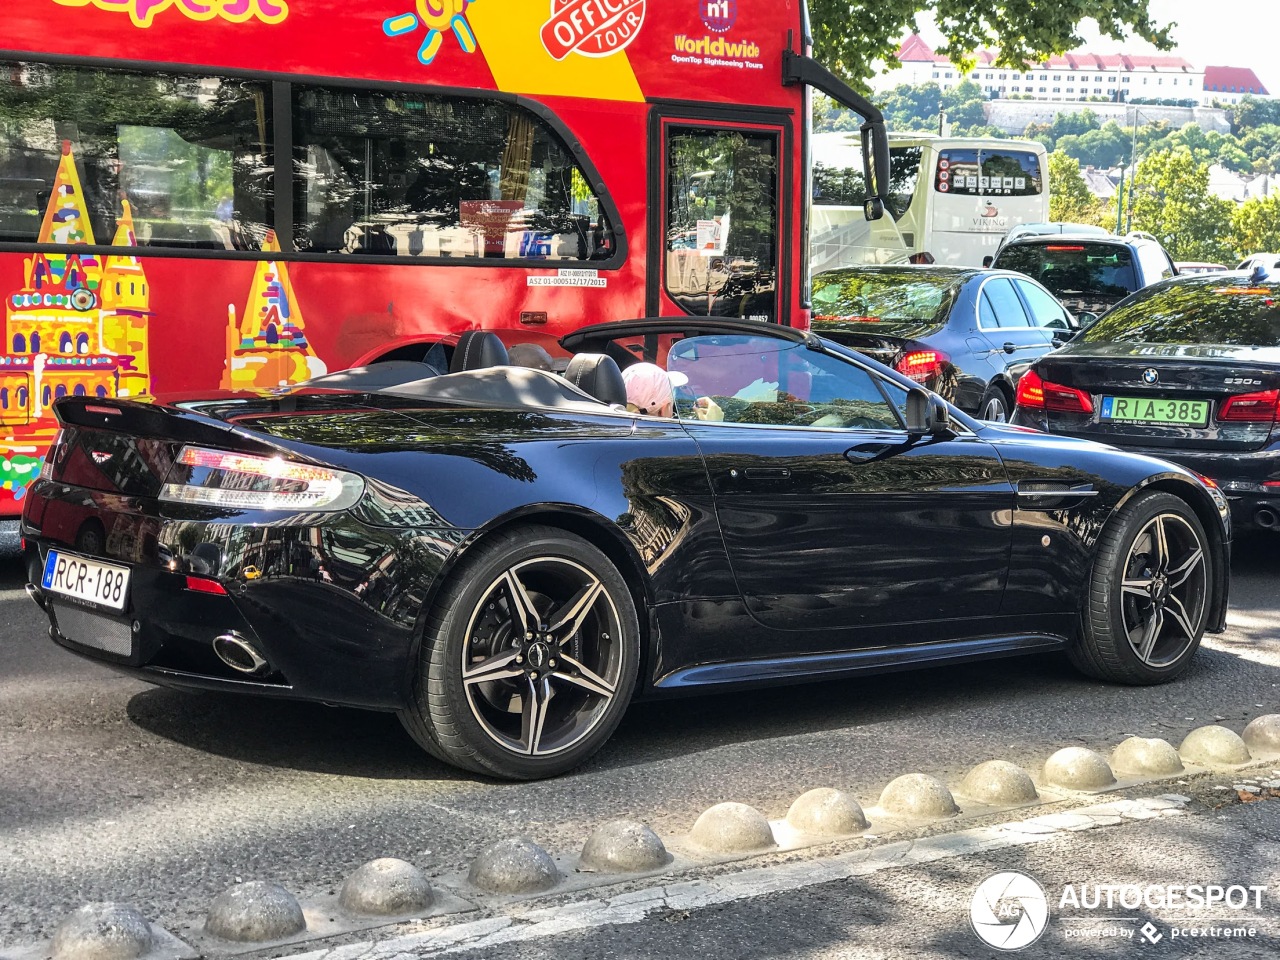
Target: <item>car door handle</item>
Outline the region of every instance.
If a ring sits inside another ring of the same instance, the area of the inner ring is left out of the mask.
[[[844,455],[847,460],[854,463],[871,461],[880,458],[894,446],[887,443],[868,442],[858,445],[847,450]]]
[[[1017,348],[1015,344],[1011,342],[1004,342],[1002,347],[1003,351],[1007,354],[1012,354],[1016,352]]]
[[[766,481],[783,481],[791,479],[791,469],[784,467],[756,467],[743,469],[743,474],[747,480]]]

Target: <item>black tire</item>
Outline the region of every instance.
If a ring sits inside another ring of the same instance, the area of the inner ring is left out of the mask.
[[[1009,398],[999,386],[992,384],[986,390],[978,406],[976,414],[977,419],[991,422],[1004,423],[1008,421],[1010,410]]]
[[[1185,502],[1172,494],[1156,491],[1138,496],[1114,514],[1102,531],[1080,619],[1079,638],[1067,651],[1073,664],[1085,674],[1099,679],[1136,685],[1148,685],[1169,682],[1184,673],[1199,646],[1208,618],[1214,570],[1207,537],[1197,516]]]
[[[495,533],[472,548],[442,590],[425,622],[413,699],[398,715],[410,735],[430,754],[457,767],[506,779],[529,780],[556,776],[581,764],[606,742],[625,713],[635,685],[639,659],[639,630],[635,606],[624,578],[602,551],[580,537],[549,527],[525,526]]]

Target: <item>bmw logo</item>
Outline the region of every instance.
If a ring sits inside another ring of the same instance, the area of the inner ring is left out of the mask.
[[[1142,380],[1145,384],[1152,385],[1156,384],[1159,380],[1159,376],[1158,371],[1153,368],[1147,368],[1142,372],[1141,377]]]

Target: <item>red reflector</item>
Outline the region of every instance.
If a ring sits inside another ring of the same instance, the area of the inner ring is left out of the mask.
[[[207,594],[226,595],[227,591],[218,581],[201,577],[188,576],[185,578],[186,584],[186,589]]]
[[[1273,422],[1276,418],[1280,391],[1270,390],[1232,396],[1223,401],[1217,419],[1223,421]]]
[[[122,415],[122,411],[118,408],[98,405],[85,405],[84,410],[89,413],[94,413],[103,415],[114,416]]]
[[[1265,481],[1261,486],[1268,488],[1280,488],[1280,481]]]
[[[1085,248],[1080,245],[1046,245],[1045,249],[1048,251],[1063,252],[1082,252]]]
[[[1205,486],[1211,489],[1218,489],[1219,487],[1215,480],[1205,475],[1196,473],[1196,475],[1202,482]]]

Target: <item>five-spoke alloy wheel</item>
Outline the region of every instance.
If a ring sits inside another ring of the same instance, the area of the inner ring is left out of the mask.
[[[606,556],[587,541],[553,528],[524,527],[516,531],[496,534],[474,547],[439,598],[425,628],[415,704],[400,715],[406,727],[419,743],[443,760],[514,780],[551,776],[577,766],[609,737],[625,710],[636,678],[639,648],[635,607],[624,580]]]
[[[1070,650],[1073,662],[1085,672],[1101,678],[1139,684],[1161,683],[1175,678],[1184,671],[1201,640],[1208,620],[1213,570],[1207,538],[1199,519],[1184,501],[1168,493],[1154,492],[1140,496],[1117,512],[1103,532],[1082,617],[1080,641]]]

